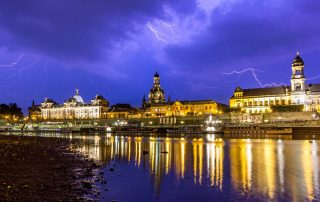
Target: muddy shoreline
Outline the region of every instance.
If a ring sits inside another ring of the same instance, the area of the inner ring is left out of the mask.
[[[99,170],[103,165],[99,162],[89,159],[80,153],[76,152],[76,149],[84,144],[83,140],[76,139],[71,140],[62,138],[55,138],[20,136],[16,136],[0,135],[0,197],[1,201],[78,201],[99,200],[100,193],[95,187],[95,183],[103,178]]]

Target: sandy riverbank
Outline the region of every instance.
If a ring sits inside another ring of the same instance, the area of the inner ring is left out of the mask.
[[[80,201],[93,199],[94,200],[99,199],[99,193],[94,187],[95,180],[101,179],[97,171],[99,167],[101,167],[100,163],[85,158],[82,154],[75,152],[75,148],[79,147],[83,144],[82,140],[73,140],[54,138],[17,136],[12,136],[0,135],[0,199],[4,201]]]

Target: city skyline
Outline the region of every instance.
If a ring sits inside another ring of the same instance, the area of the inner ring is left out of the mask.
[[[290,4],[286,1],[270,1],[256,2],[232,1],[231,2],[198,0],[198,1],[180,1],[173,3],[162,1],[141,1],[135,5],[127,1],[112,3],[80,4],[70,0],[68,3],[31,1],[27,6],[17,1],[3,1],[0,12],[0,55],[0,103],[16,102],[25,112],[34,99],[38,103],[48,96],[61,103],[73,93],[75,88],[79,88],[81,94],[87,101],[97,94],[101,94],[112,103],[128,103],[140,107],[143,95],[148,93],[152,85],[152,76],[157,70],[161,76],[162,86],[166,91],[166,95],[178,100],[212,99],[227,104],[236,86],[247,88],[256,88],[269,83],[273,83],[290,85],[291,62],[298,50],[305,61],[305,73],[307,78],[315,77],[320,74],[318,56],[320,52],[317,46],[320,41],[318,27],[316,21],[320,16],[318,10],[320,3],[299,1]],[[234,71],[242,72],[240,79],[237,74],[226,74]],[[254,69],[260,83],[255,80],[252,69]],[[317,78],[307,83],[320,83]]]

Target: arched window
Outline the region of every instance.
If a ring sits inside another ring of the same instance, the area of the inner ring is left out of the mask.
[[[295,90],[301,90],[301,84],[300,83],[296,83],[295,86]]]

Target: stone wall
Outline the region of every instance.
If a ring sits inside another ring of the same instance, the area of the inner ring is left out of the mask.
[[[274,113],[270,113],[264,114],[264,122],[285,122],[302,121],[319,120],[319,113],[313,112],[276,112]]]

